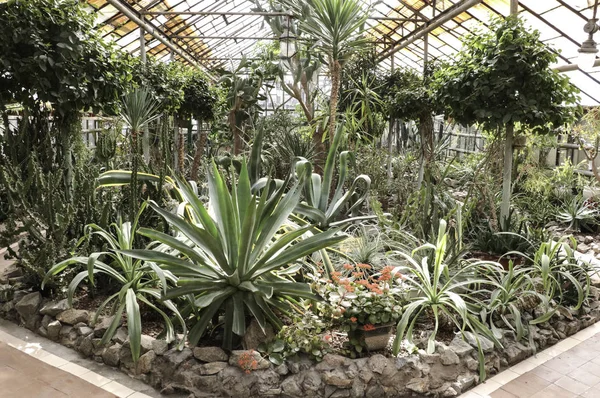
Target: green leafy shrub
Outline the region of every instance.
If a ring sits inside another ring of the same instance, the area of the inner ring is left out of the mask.
[[[293,318],[291,323],[282,327],[278,333],[272,351],[281,347],[281,354],[273,358],[273,354],[270,354],[270,360],[278,361],[280,359],[293,358],[300,354],[305,354],[319,361],[328,353],[332,352],[332,336],[329,330],[331,326],[318,316],[309,311],[305,311],[302,316],[298,316]]]

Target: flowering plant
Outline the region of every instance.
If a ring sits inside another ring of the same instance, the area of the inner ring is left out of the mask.
[[[405,290],[400,282],[404,276],[398,273],[392,276],[393,267],[389,266],[384,267],[379,273],[370,274],[372,267],[367,264],[359,264],[355,265],[345,264],[342,271],[331,273],[331,280],[318,280],[312,288],[325,299],[326,303],[322,309],[323,313],[342,323],[343,327],[350,332],[359,328],[363,330],[373,330],[377,326],[397,322],[401,316]]]

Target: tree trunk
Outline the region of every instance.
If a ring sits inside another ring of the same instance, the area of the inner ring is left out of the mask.
[[[137,182],[138,164],[138,132],[132,129],[131,134],[131,142],[132,146],[131,150],[132,154],[132,171],[130,188],[131,194],[131,211],[130,220],[132,223],[136,216],[138,207],[138,186]]]
[[[434,156],[434,129],[432,116],[430,112],[424,112],[419,119],[419,133],[421,140],[421,160],[417,184],[417,189],[421,188],[425,173],[430,176],[429,170]]]
[[[331,81],[332,85],[330,97],[330,105],[329,128],[329,139],[332,141],[335,135],[337,112],[337,108],[339,97],[340,76],[341,72],[341,65],[337,60],[333,60],[331,67]]]
[[[204,150],[206,143],[207,139],[206,132],[201,129],[201,123],[199,120],[197,123],[197,140],[195,153],[192,167],[191,172],[191,180],[196,181],[198,177],[198,171]]]
[[[503,182],[502,191],[501,213],[500,222],[502,223],[508,218],[510,211],[510,205],[512,186],[512,178],[513,156],[514,125],[512,122],[506,125],[506,136],[504,152]]]
[[[179,129],[178,142],[179,142],[178,147],[178,154],[179,152],[178,159],[179,163],[178,167],[181,174],[183,175],[185,172],[185,168],[184,164],[185,158],[185,143],[184,136],[181,131],[181,129]]]

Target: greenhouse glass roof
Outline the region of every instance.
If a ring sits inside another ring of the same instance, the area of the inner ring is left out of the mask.
[[[132,15],[145,22],[154,32],[145,34],[146,52],[158,58],[169,59],[173,51],[164,43],[164,40],[179,51],[174,56],[187,62],[191,59],[209,69],[234,66],[243,55],[252,58],[257,42],[275,40],[263,14],[256,13],[254,1],[246,0],[88,0],[91,11],[96,13],[96,19],[104,36],[113,40],[125,50],[133,54],[140,54],[140,30]],[[428,59],[449,58],[461,48],[460,38],[477,27],[487,25],[493,16],[509,14],[509,0],[384,0],[370,3],[365,0],[365,7],[370,4],[373,10],[368,21],[369,35],[379,52],[380,66],[386,69],[405,65],[421,71],[424,57],[424,32],[428,29]],[[559,52],[559,61],[556,66],[564,70],[581,92],[581,103],[585,105],[600,105],[600,67],[589,73],[564,65],[573,65],[578,54],[577,50],[587,37],[582,26],[592,17],[594,0],[519,0],[519,14],[531,27],[540,31],[542,40]]]

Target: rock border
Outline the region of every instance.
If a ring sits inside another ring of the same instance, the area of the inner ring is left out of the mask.
[[[121,326],[106,346],[100,346],[101,337],[111,321],[112,317],[100,317],[95,325],[89,324],[94,315],[86,310],[70,309],[66,300],[47,301],[37,292],[15,290],[9,285],[0,285],[0,317],[17,322],[38,334],[78,351],[84,356],[121,370],[165,393],[186,392],[199,396],[252,397],[408,397],[421,396],[452,397],[460,395],[479,382],[477,352],[475,339],[467,333],[464,341],[459,335],[448,345],[436,341],[436,352],[428,355],[422,348],[415,354],[393,358],[378,354],[365,358],[352,359],[328,353],[320,364],[304,356],[276,366],[254,351],[234,351],[228,354],[219,347],[178,348],[161,340],[142,335],[141,356],[137,364],[133,365],[126,327]],[[575,313],[558,312],[547,322],[532,327],[534,342],[537,350],[553,345],[600,320],[600,290],[592,286],[589,306],[585,306]],[[514,332],[505,331],[502,340],[505,349],[498,351],[487,338],[480,338],[485,355],[485,367],[489,377],[533,355],[535,349],[515,341]],[[252,364],[252,371],[244,369],[248,361]],[[523,313],[524,319],[532,319],[533,314]]]

